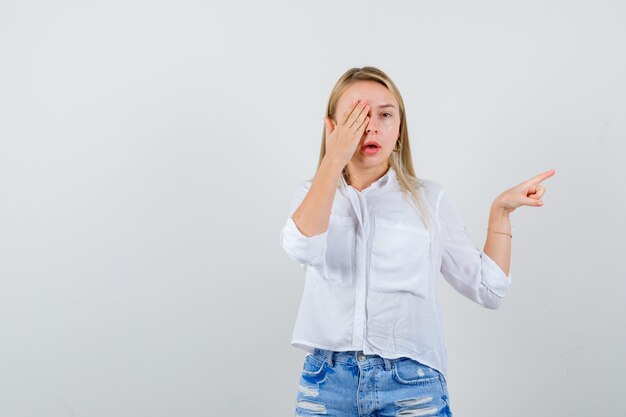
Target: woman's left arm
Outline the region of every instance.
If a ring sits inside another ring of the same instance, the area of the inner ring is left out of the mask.
[[[528,206],[539,207],[543,205],[541,198],[547,189],[539,183],[555,174],[555,170],[549,170],[545,172],[527,180],[500,194],[491,205],[486,240],[483,251],[508,275],[509,273],[511,254],[511,231],[510,214],[516,209],[521,206]]]

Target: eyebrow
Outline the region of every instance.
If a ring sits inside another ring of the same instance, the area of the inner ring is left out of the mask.
[[[385,104],[377,107],[379,108],[383,108],[390,107],[395,109],[395,106],[391,104]]]

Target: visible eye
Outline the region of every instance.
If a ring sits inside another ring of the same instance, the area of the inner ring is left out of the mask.
[[[388,112],[384,112],[386,113],[383,113],[383,115],[388,115],[387,118],[392,116],[392,114]]]

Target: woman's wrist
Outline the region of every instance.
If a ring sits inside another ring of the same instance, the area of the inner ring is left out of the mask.
[[[337,176],[340,176],[345,166],[345,164],[341,161],[334,159],[329,156],[329,154],[326,154],[323,158],[321,164],[322,165],[332,172],[333,174],[337,174]]]
[[[498,204],[496,200],[491,206],[489,217],[488,226],[488,231],[497,232],[503,235],[508,235],[512,237],[510,217],[510,212],[503,207]]]

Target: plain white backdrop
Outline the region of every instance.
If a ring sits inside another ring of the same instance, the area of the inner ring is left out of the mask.
[[[303,286],[304,271],[281,250],[278,239],[293,191],[301,181],[314,175],[323,127],[322,119],[331,87],[349,67],[373,65],[388,73],[400,88],[406,105],[413,158],[419,176],[440,182],[451,194],[477,247],[483,248],[490,202],[502,191],[551,168],[557,173],[545,182],[544,207],[522,207],[513,213],[512,285],[500,310],[487,310],[460,296],[441,278],[449,357],[449,397],[455,416],[578,416],[623,414],[626,407],[620,400],[626,381],[624,238],[626,106],[626,7],[622,1],[308,1],[55,1],[1,0],[0,5],[0,417],[292,416],[304,353],[289,344]]]

